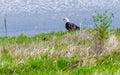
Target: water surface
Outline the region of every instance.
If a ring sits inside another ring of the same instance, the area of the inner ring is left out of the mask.
[[[4,36],[5,34],[4,26],[3,21],[4,16],[6,15],[7,19],[7,23],[8,35],[11,36],[16,36],[22,34],[22,33],[26,35],[33,35],[41,33],[53,32],[64,31],[65,29],[65,23],[63,20],[64,17],[68,17],[69,18],[71,22],[75,23],[81,27],[89,27],[93,25],[92,17],[95,13],[95,11],[100,12],[107,10],[110,12],[108,13],[114,13],[113,23],[111,27],[111,28],[115,28],[120,27],[120,14],[119,16],[120,10],[120,0],[62,0],[64,1],[58,0],[11,0],[0,0],[0,36]]]

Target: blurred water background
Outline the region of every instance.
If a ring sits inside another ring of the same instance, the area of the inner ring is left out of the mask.
[[[29,35],[29,36],[37,34],[42,33],[52,32],[65,31],[65,23],[63,20],[64,17],[68,17],[69,18],[71,22],[75,23],[81,27],[90,27],[94,26],[93,22],[92,17],[95,13],[95,11],[98,12],[102,12],[108,9],[109,13],[114,13],[113,23],[111,27],[112,28],[116,28],[120,27],[120,0],[61,0],[22,0],[0,0],[0,36],[5,36],[4,23],[4,18],[6,15],[7,23],[8,35],[11,36],[17,36],[21,34]]]

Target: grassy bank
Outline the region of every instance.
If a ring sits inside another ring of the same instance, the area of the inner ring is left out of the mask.
[[[94,33],[94,29],[85,29],[83,30],[82,30],[74,32],[67,32],[69,31],[62,32],[58,32],[54,33],[54,32],[44,34],[44,33],[38,35],[32,36],[26,36],[22,34],[20,36],[14,37],[10,37],[6,38],[2,37],[0,39],[0,74],[3,75],[102,75],[100,74],[104,75],[108,74],[109,75],[119,75],[120,73],[120,47],[119,48],[120,42],[120,29],[110,30],[109,31],[109,37],[105,42],[105,47],[103,52],[98,55],[95,50],[94,45],[95,47],[95,40],[96,40],[93,35]]]

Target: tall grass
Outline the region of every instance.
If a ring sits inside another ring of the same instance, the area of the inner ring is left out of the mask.
[[[113,45],[114,41],[111,42],[109,50],[106,50],[104,50],[106,54],[101,57],[94,54],[93,55],[93,50],[91,44],[93,37],[92,33],[86,30],[81,30],[83,31],[71,32],[62,32],[54,33],[42,34],[30,37],[22,34],[22,35],[15,37],[8,37],[7,39],[1,38],[0,39],[0,49],[1,53],[0,67],[0,74],[8,74],[6,75],[13,74],[18,74],[22,75],[26,74],[33,75],[39,74],[37,75],[53,75],[53,74],[57,75],[61,74],[62,75],[69,75],[90,74],[92,75],[97,74],[111,74],[114,72],[118,73],[119,75],[119,68],[116,66],[120,66],[118,63],[119,59],[115,58],[118,57],[119,57],[119,52],[118,54],[120,48],[119,46],[120,44],[118,39],[117,44],[114,48],[111,45],[112,43]],[[108,51],[111,50],[112,50],[115,49],[114,51],[118,51],[115,53]],[[108,43],[109,45],[109,39],[108,42],[105,43],[107,48]],[[113,70],[111,73],[111,69],[109,67],[110,65]],[[112,40],[113,40],[113,36],[112,38],[108,38]],[[109,66],[104,65],[107,63],[108,65]],[[112,65],[112,64],[116,64],[117,65]],[[104,69],[104,68],[106,68],[105,72]],[[107,62],[109,60],[110,63]],[[114,31],[115,30],[111,31],[114,32]],[[46,40],[43,39],[46,38]]]

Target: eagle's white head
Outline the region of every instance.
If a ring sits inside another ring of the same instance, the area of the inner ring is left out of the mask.
[[[66,16],[63,20],[67,22],[70,22],[68,18]]]

